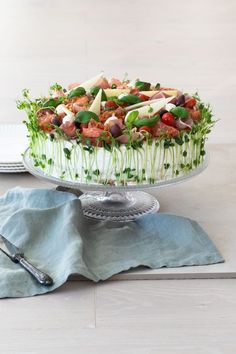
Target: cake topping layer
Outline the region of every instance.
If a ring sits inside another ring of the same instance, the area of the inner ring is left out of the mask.
[[[26,123],[30,132],[34,133],[38,132],[48,134],[53,139],[78,140],[84,144],[89,143],[96,146],[104,146],[104,144],[129,144],[138,143],[150,139],[177,138],[195,131],[209,130],[213,123],[210,109],[201,102],[198,94],[190,95],[174,88],[164,87],[159,83],[153,84],[140,79],[132,81],[127,79],[107,78],[102,73],[82,83],[77,82],[69,85],[67,89],[58,84],[51,86],[48,95],[32,101],[27,90],[23,90],[24,99],[18,102],[18,108],[27,110],[29,120]]]

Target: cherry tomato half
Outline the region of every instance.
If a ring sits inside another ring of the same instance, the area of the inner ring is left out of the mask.
[[[173,115],[174,114],[172,114],[169,112],[165,113],[164,113],[161,118],[161,121],[165,124],[169,126],[175,127],[173,126],[175,126],[175,119]]]
[[[106,105],[105,103],[106,108],[112,109],[116,109],[118,107],[116,103],[114,101],[110,100],[106,101]]]
[[[143,94],[140,94],[139,97],[142,101],[148,101],[149,99],[149,97]]]
[[[130,92],[130,94],[137,95],[139,94],[139,89],[137,88],[133,88]]]

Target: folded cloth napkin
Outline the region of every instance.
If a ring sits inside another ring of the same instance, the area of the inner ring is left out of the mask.
[[[104,221],[95,221],[84,218],[80,201],[74,194],[46,189],[25,189],[17,187],[9,191],[0,198],[0,233],[24,251],[26,258],[36,266],[51,276],[54,280],[54,284],[48,287],[38,284],[33,277],[18,264],[13,263],[6,255],[0,252],[0,297],[25,297],[48,292],[57,288],[67,281],[69,274],[80,274],[94,281],[104,280],[119,272],[142,265],[152,268],[169,267],[177,267],[187,265],[200,265],[218,263],[224,260],[204,231],[196,222],[189,219],[177,216],[164,214],[150,214],[142,217],[135,222],[119,223]]]

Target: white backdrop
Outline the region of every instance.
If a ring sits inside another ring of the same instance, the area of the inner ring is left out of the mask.
[[[236,86],[236,0],[184,0],[180,1],[148,0],[51,0],[1,0],[0,19],[1,41],[0,52],[0,122],[20,122],[24,115],[16,109],[15,102],[22,88],[30,88],[34,96],[46,93],[49,85],[58,82],[64,85],[74,81],[82,81],[103,70],[109,75],[123,76],[125,72],[129,72],[129,77],[160,82],[171,87],[183,88],[185,92],[199,91],[203,99],[212,104],[216,118],[221,118],[210,138],[210,142],[236,143],[236,110],[235,106]]]

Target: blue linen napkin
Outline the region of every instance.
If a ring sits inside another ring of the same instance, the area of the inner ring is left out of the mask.
[[[211,264],[224,261],[222,257],[208,236],[196,222],[186,218],[165,214],[150,214],[143,217],[134,222],[120,223],[105,221],[95,221],[84,218],[80,201],[74,194],[46,189],[25,189],[17,187],[9,191],[0,198],[0,232],[13,243],[22,249],[30,262],[53,277],[55,283],[49,287],[42,286],[36,282],[32,276],[17,264],[13,263],[7,256],[0,252],[0,298],[9,297],[26,297],[49,292],[57,288],[67,281],[69,274],[80,274],[94,281],[104,280],[122,271],[142,265],[153,268]]]

